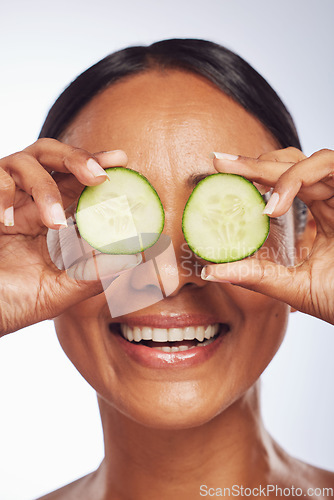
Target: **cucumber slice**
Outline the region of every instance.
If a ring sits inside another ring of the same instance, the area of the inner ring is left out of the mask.
[[[207,177],[197,184],[187,202],[183,214],[182,227],[185,238],[191,250],[202,259],[216,263],[230,262],[242,259],[256,252],[264,243],[269,233],[270,221],[268,216],[262,214],[265,203],[260,193],[250,181],[241,176],[235,174],[217,173]]]
[[[157,192],[144,176],[133,170],[121,167],[106,168],[109,179],[97,186],[86,186],[79,199],[76,210],[76,222],[81,236],[94,248],[104,253],[115,254],[132,254],[140,252],[152,246],[158,239],[164,227],[164,210]]]

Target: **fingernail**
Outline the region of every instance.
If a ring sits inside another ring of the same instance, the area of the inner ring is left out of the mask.
[[[140,254],[136,254],[136,264],[140,264],[141,263],[143,259],[141,254],[139,253]]]
[[[212,152],[210,155],[211,158],[213,158],[225,160],[229,160],[234,161],[238,159],[239,157],[238,155],[234,155],[223,153],[216,152]]]
[[[91,158],[87,161],[87,167],[91,174],[95,177],[105,176],[107,175],[105,171],[96,161]]]
[[[201,278],[204,280],[208,280],[212,279],[212,277],[210,273],[210,269],[209,266],[205,266],[207,267],[203,267],[201,273]]]
[[[263,214],[270,215],[273,213],[279,201],[279,195],[277,192],[273,192],[265,207],[263,211]]]
[[[201,272],[201,278],[205,280],[210,281],[222,283],[230,283],[230,281],[225,279],[220,279],[210,274],[212,272],[210,268],[210,266],[207,266],[203,268]]]
[[[53,224],[67,227],[67,223],[65,214],[63,209],[60,203],[56,203],[51,206],[51,216]]]
[[[8,227],[10,226],[14,226],[14,207],[12,206],[4,210],[4,225]]]

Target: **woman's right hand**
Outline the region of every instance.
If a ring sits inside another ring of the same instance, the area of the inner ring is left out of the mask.
[[[103,291],[100,279],[75,279],[78,275],[75,268],[69,272],[60,270],[53,264],[48,251],[46,240],[48,228],[58,230],[66,225],[66,218],[63,208],[71,205],[86,185],[97,185],[108,179],[102,167],[127,166],[127,155],[121,150],[93,154],[52,139],[40,139],[22,151],[0,159],[0,336],[37,322],[55,317],[71,306]],[[136,265],[138,260],[136,255],[108,256],[108,273],[112,275]],[[80,276],[86,277],[81,264]]]

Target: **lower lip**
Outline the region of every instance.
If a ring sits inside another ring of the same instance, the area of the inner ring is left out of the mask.
[[[219,334],[215,340],[206,346],[200,346],[191,348],[186,351],[182,351],[173,353],[168,353],[152,348],[125,340],[121,334],[115,333],[114,336],[122,349],[127,355],[135,361],[143,366],[155,369],[173,367],[180,367],[185,368],[197,365],[206,361],[212,357],[221,344],[225,336],[224,333]]]

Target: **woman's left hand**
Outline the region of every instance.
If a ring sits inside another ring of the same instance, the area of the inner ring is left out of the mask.
[[[328,150],[318,151],[308,158],[297,148],[289,148],[267,153],[256,159],[238,156],[236,160],[214,158],[214,166],[218,171],[239,174],[255,182],[275,188],[266,207],[269,217],[278,217],[286,213],[292,205],[295,195],[305,202],[313,216],[316,227],[316,235],[309,255],[293,266],[289,267],[255,256],[236,262],[206,266],[203,270],[202,277],[210,281],[226,281],[269,296],[286,303],[298,310],[334,324],[334,151]]]

